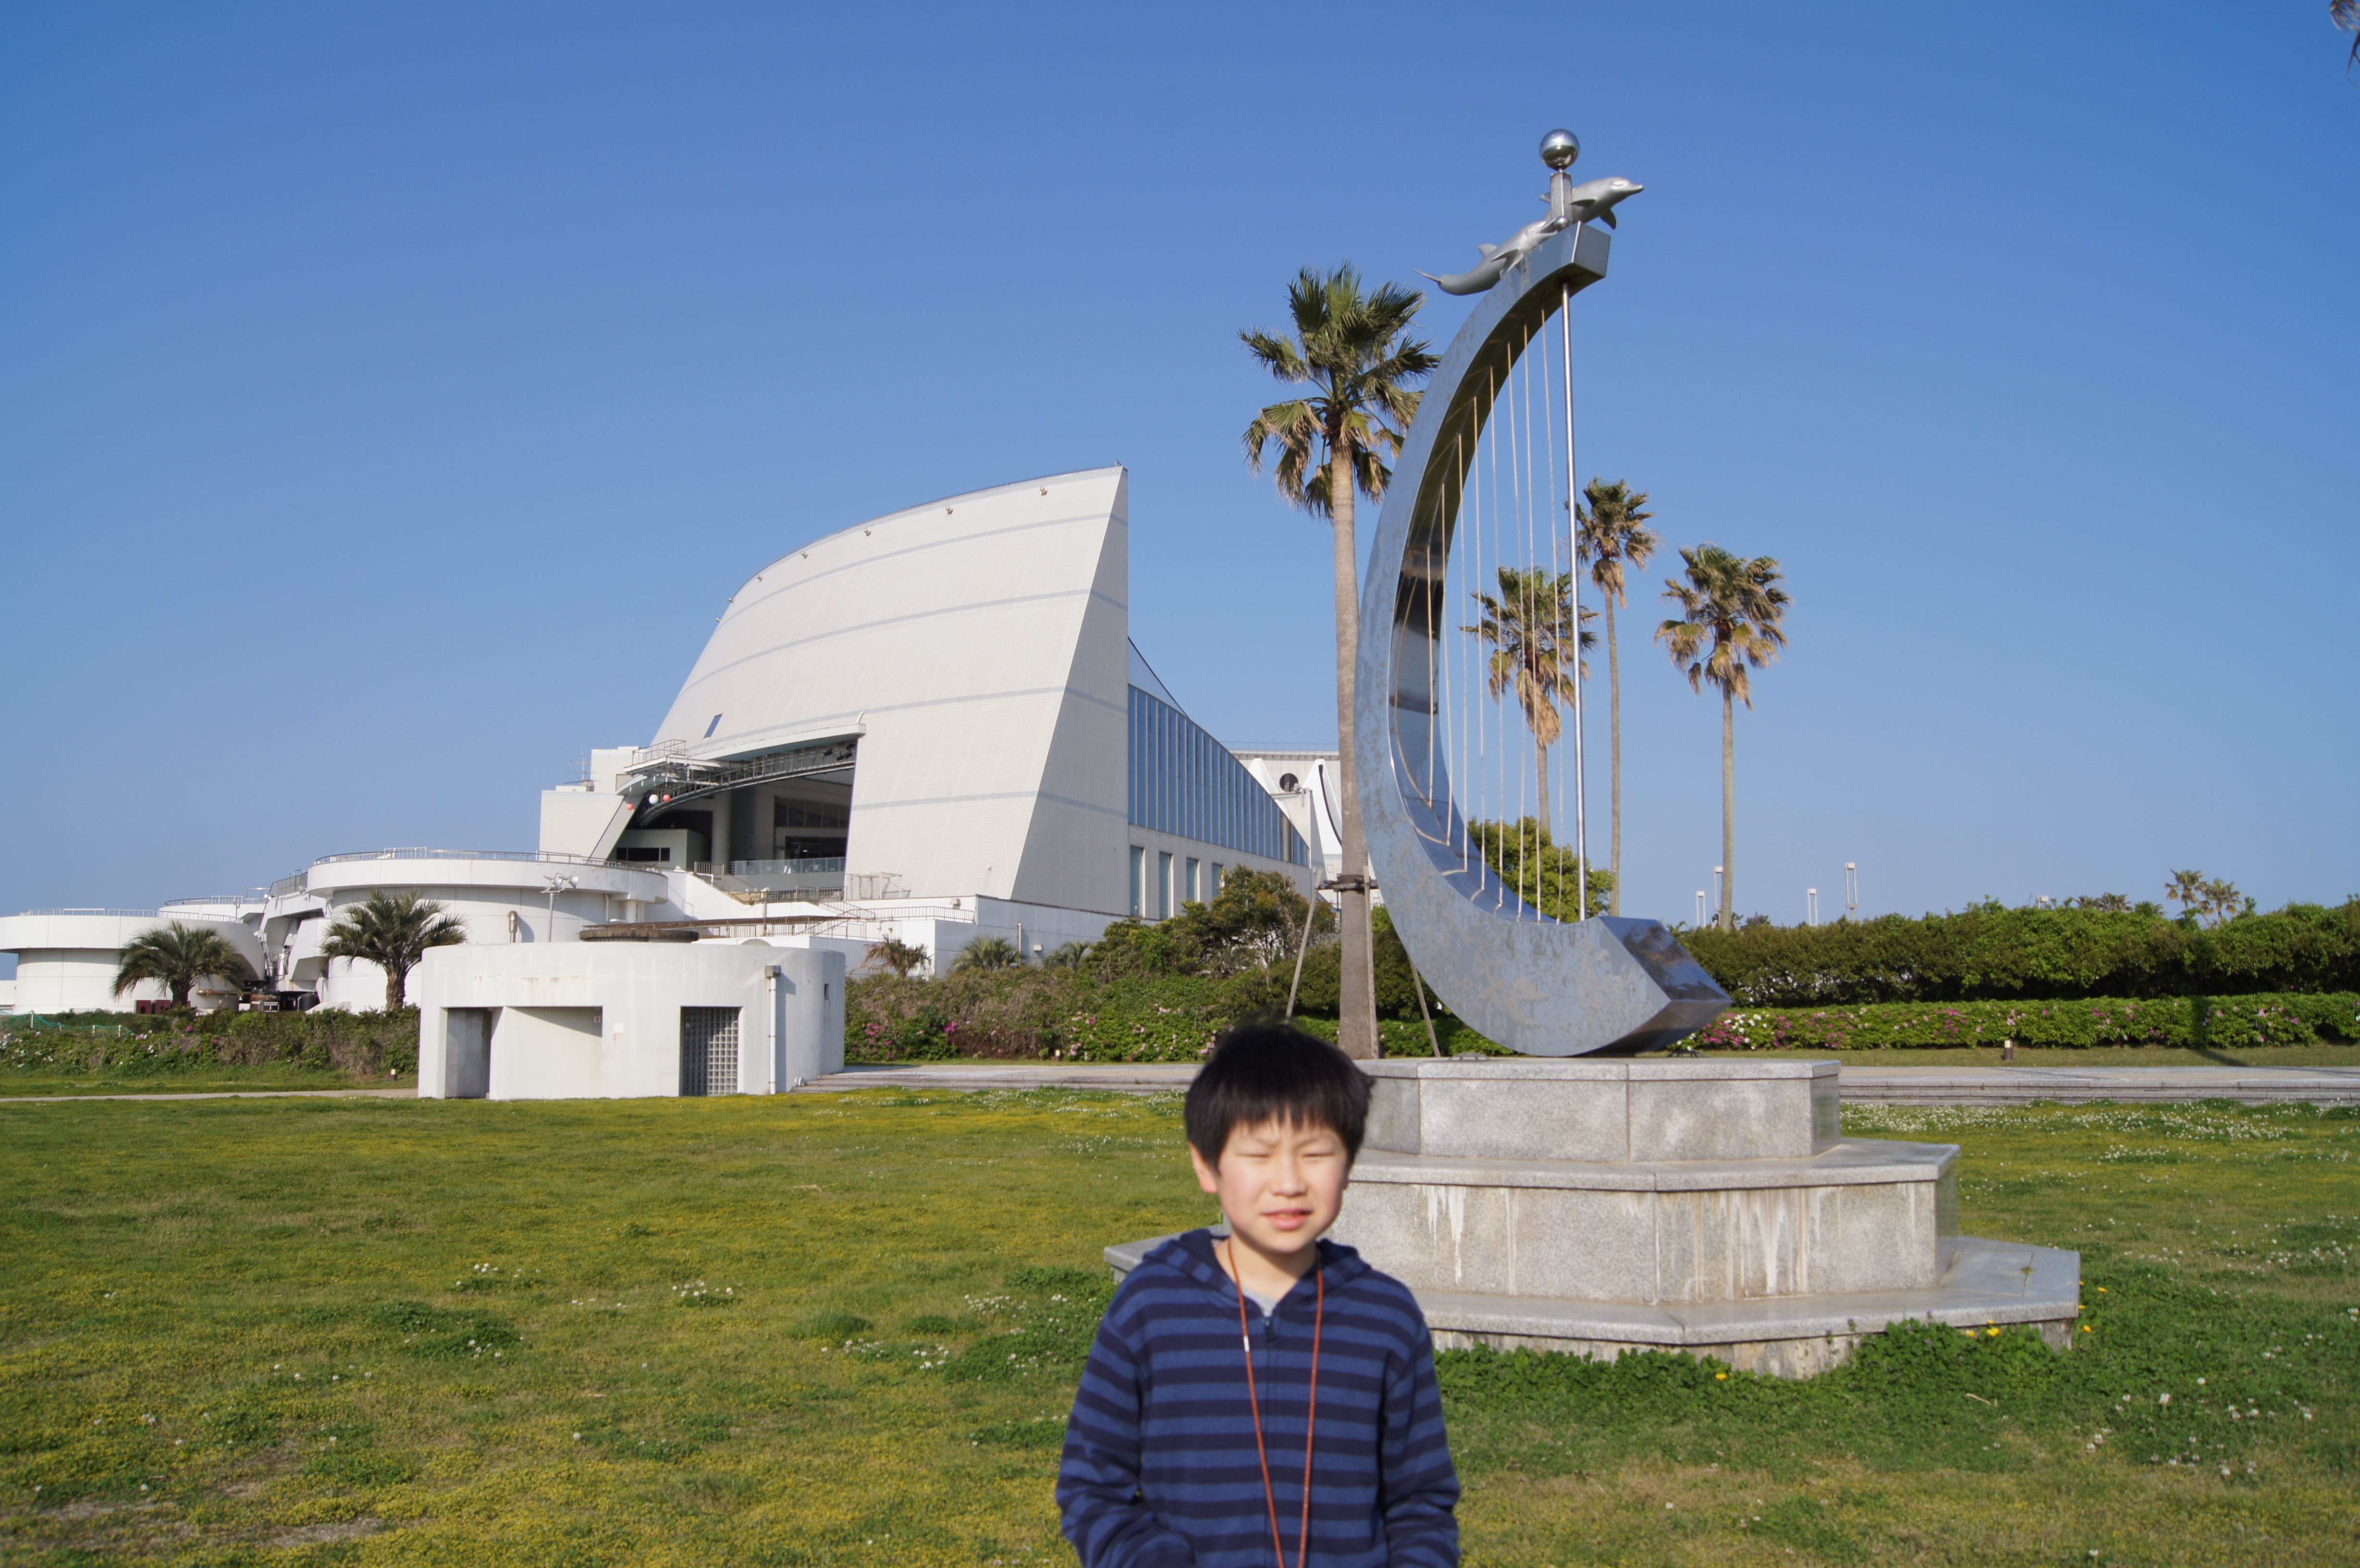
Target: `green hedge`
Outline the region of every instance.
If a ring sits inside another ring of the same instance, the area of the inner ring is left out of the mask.
[[[1284,1007],[1286,975],[1282,971],[1255,971],[1227,978],[1135,975],[1107,978],[1088,971],[1031,966],[950,975],[939,980],[875,976],[856,977],[847,986],[847,1055],[851,1062],[970,1057],[1109,1062],[1197,1060],[1218,1032],[1239,1018],[1275,1012]]]
[[[1791,1009],[1736,1009],[1723,1016],[1688,1043],[1703,1050],[1859,1050],[2016,1044],[2025,1047],[2166,1046],[2226,1049],[2360,1040],[2360,994],[2267,994],[2223,997],[2114,998],[2023,1002],[1901,1003]]]
[[[2213,930],[2136,911],[2009,909],[1989,902],[1956,914],[1805,926],[1682,932],[1687,950],[1744,1007],[1771,1007],[1915,1001],[2012,1000],[2102,996],[2151,997],[2360,990],[2360,898],[2335,907],[2295,904],[2275,913],[2241,916]]]
[[[122,1076],[165,1075],[216,1065],[255,1066],[281,1063],[365,1077],[414,1073],[418,1057],[419,1015],[411,1007],[394,1013],[332,1010],[160,1015],[73,1014],[65,1028],[0,1029],[0,1069],[75,1073],[102,1072]],[[91,1024],[119,1025],[117,1033],[93,1034]]]

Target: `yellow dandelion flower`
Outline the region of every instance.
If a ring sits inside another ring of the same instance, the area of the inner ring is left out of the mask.
[[[2081,1331],[2086,1334],[2094,1332],[2092,1325],[2084,1324],[2081,1327]]]
[[[1716,1374],[1716,1380],[1727,1380],[1729,1375],[1725,1372],[1721,1372]]]

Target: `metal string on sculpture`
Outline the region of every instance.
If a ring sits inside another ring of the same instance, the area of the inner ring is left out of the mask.
[[[1567,170],[1579,152],[1572,134],[1557,130],[1541,147],[1551,173],[1547,215],[1518,231],[1469,273],[1433,279],[1448,293],[1483,295],[1430,383],[1386,494],[1362,597],[1355,751],[1371,863],[1395,927],[1418,970],[1458,1017],[1484,1036],[1525,1054],[1547,1056],[1660,1049],[1704,1027],[1731,1002],[1658,920],[1587,917],[1586,814],[1579,672],[1581,637],[1569,316],[1575,296],[1605,277],[1614,207],[1642,187],[1615,177],[1575,185]],[[1541,818],[1563,831],[1564,757],[1552,764],[1560,666],[1574,706],[1572,895],[1564,920],[1535,906],[1566,857],[1543,840]],[[1493,691],[1489,654],[1507,651],[1511,637],[1537,644],[1539,654],[1504,659],[1502,689]]]

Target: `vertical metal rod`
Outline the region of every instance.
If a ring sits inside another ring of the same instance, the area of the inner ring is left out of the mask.
[[[1413,962],[1411,965],[1414,988],[1417,994],[1426,1028],[1428,1034],[1431,1053],[1437,1058],[1445,1054],[1438,1044],[1438,1038],[1426,1000],[1425,985]]]
[[[1587,893],[1586,808],[1586,775],[1584,747],[1584,702],[1581,675],[1581,616],[1578,523],[1575,499],[1579,490],[1575,456],[1573,365],[1570,342],[1570,283],[1566,284],[1561,300],[1560,319],[1565,376],[1565,408],[1569,538],[1574,541],[1575,579],[1573,598],[1574,691],[1574,751],[1576,844],[1578,879],[1578,919],[1589,919]]]
[[[1290,1020],[1295,1005],[1311,926],[1320,902],[1318,891],[1316,886],[1309,898],[1303,931],[1298,942],[1298,952],[1284,1020]]]

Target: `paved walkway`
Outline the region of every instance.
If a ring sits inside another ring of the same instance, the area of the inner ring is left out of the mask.
[[[2255,1104],[2302,1102],[2322,1105],[2360,1105],[2360,1068],[2188,1066],[2072,1068],[1996,1064],[1989,1066],[1844,1067],[1841,1077],[1843,1099],[1855,1104],[1998,1105],[2036,1102],[2181,1102],[2222,1098]],[[1063,1087],[1136,1092],[1183,1091],[1196,1071],[1194,1063],[1115,1065],[959,1062],[896,1067],[857,1066],[803,1086],[800,1093],[882,1087],[970,1090]]]
[[[2360,1105],[2360,1067],[2109,1066],[2077,1068],[2051,1066],[1993,1066],[1845,1067],[1841,1075],[1842,1098],[1855,1104],[1913,1105],[1942,1104],[1987,1105],[2051,1102],[2184,1102],[2218,1098],[2254,1104]]]
[[[1842,1097],[1851,1104],[1999,1105],[2047,1102],[2188,1102],[2219,1097],[2248,1104],[2304,1103],[2326,1105],[2360,1105],[2360,1068],[2213,1066],[2145,1067],[1945,1066],[1845,1067],[1841,1076]],[[1184,1092],[1197,1069],[1194,1063],[1093,1064],[957,1062],[905,1066],[857,1066],[801,1086],[796,1093],[825,1093],[872,1088],[929,1089],[964,1091],[1064,1088],[1135,1093]],[[261,1097],[415,1097],[415,1086],[327,1090],[38,1095],[0,1097],[0,1104],[40,1104],[91,1100],[169,1101]]]

